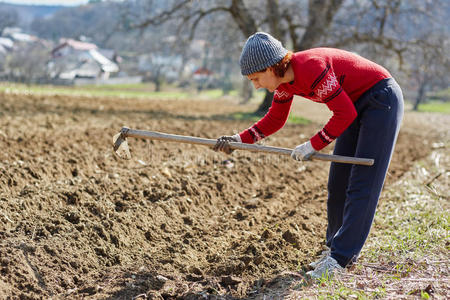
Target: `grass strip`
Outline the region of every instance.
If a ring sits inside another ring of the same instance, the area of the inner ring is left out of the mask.
[[[448,195],[449,185],[448,181],[450,157],[445,154],[445,149],[435,151],[424,161],[419,162],[398,182],[386,188],[382,195],[372,230],[357,264],[344,273],[333,278],[324,278],[314,284],[303,280],[295,284],[286,299],[430,299],[450,299],[450,220]]]
[[[431,102],[423,103],[419,104],[419,106],[418,110],[422,112],[434,112],[441,113],[450,114],[450,102],[433,101],[429,101]]]
[[[231,114],[227,117],[231,120],[238,120],[251,121],[255,122],[261,119],[263,117],[260,115],[256,114],[252,112],[239,112]],[[290,114],[288,118],[287,123],[291,124],[306,125],[310,124],[312,122],[311,121],[307,119],[300,116],[297,116],[293,114]]]
[[[99,85],[73,86],[34,85],[28,85],[13,83],[0,83],[0,92],[19,94],[52,95],[65,95],[91,97],[108,97],[131,98],[141,98],[171,100],[177,100],[197,98],[206,99],[217,99],[223,97],[223,93],[221,89],[204,90],[197,93],[193,91],[175,89],[175,88],[157,92],[152,89],[149,84],[144,83],[136,84]],[[230,91],[229,96],[237,96],[237,91]]]

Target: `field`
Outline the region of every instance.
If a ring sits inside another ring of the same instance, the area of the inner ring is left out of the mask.
[[[326,223],[326,187],[329,164],[318,161],[298,163],[289,158],[236,151],[230,156],[199,146],[129,139],[133,158],[129,161],[119,160],[111,150],[111,137],[125,125],[131,128],[210,138],[237,132],[250,126],[253,122],[245,118],[229,118],[245,115],[255,109],[255,104],[239,105],[232,98],[196,99],[185,98],[174,100],[154,94],[151,99],[143,97],[128,98],[109,95],[86,95],[31,93],[3,89],[0,96],[0,298],[41,299],[191,299],[280,298],[287,290],[293,298],[297,292],[311,288],[311,284],[293,290],[294,283],[305,283],[303,276],[308,264],[321,251]],[[381,203],[400,203],[398,185],[411,176],[419,166],[428,160],[433,151],[441,156],[438,174],[423,164],[425,181],[447,182],[450,115],[407,112],[386,183],[387,192],[382,195]],[[293,148],[319,130],[328,116],[326,108],[299,100],[292,109],[295,116],[306,118],[311,122],[292,122],[264,142],[269,145]],[[443,282],[434,283],[434,292],[424,290],[433,280],[420,282],[419,292],[403,291],[407,296],[448,295],[448,273]],[[372,245],[366,255],[368,261],[376,248],[379,253],[392,251],[387,245]],[[448,230],[440,242],[449,250]],[[440,201],[448,200],[448,190],[434,198]],[[438,259],[448,266],[448,256]],[[448,221],[448,205],[442,208]],[[376,230],[373,237],[383,242]],[[375,227],[382,231],[380,220]]]

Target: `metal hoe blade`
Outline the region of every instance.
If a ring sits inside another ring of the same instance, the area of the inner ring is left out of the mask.
[[[114,151],[120,158],[128,160],[131,159],[131,155],[129,149],[126,137],[123,131],[121,131],[121,132],[113,136],[113,147]]]

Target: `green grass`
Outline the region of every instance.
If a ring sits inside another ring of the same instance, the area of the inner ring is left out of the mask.
[[[71,86],[37,85],[29,85],[14,83],[10,83],[0,82],[0,92],[16,93],[23,94],[52,95],[64,95],[94,97],[109,97],[132,98],[157,99],[168,100],[201,99],[219,99],[224,96],[221,89],[204,90],[198,93],[195,91],[178,90],[174,88],[171,90],[166,85],[166,90],[155,92],[150,84],[145,83],[129,84],[101,85]],[[236,113],[225,116],[218,116],[219,118],[233,120],[258,121],[262,116],[249,112],[243,112],[241,113]],[[286,123],[305,125],[309,124],[310,120],[291,114]],[[266,92],[260,90],[255,92],[252,101],[261,102]],[[232,97],[238,97],[238,91],[232,90],[228,95]]]
[[[0,83],[0,92],[5,92],[25,94],[52,95],[58,94],[59,95],[85,96],[90,97],[109,97],[132,98],[175,99],[173,100],[182,99],[198,98],[207,99],[216,99],[223,96],[222,90],[218,89],[209,90],[205,90],[198,93],[194,91],[187,91],[167,88],[169,89],[158,92],[153,91],[153,89],[150,84],[143,83],[135,84],[100,85],[72,86],[33,85],[28,86],[23,84],[9,83]],[[237,91],[232,91],[229,93],[232,97],[237,95]]]
[[[148,84],[146,83],[132,83],[130,84],[124,84],[104,85],[86,85],[82,87],[83,89],[100,90],[104,89],[125,90],[133,90],[146,91],[150,91],[154,89]]]
[[[431,93],[427,95],[429,100],[440,100],[447,99],[447,101],[450,100],[450,86],[449,88],[443,89],[436,92]]]
[[[450,102],[433,101],[429,101],[431,102],[423,103],[419,104],[418,110],[422,112],[436,112],[441,113],[450,114]]]
[[[430,158],[415,165],[412,170],[396,183],[386,188],[382,195],[371,232],[357,264],[345,273],[334,278],[324,278],[316,283],[301,285],[293,293],[292,298],[309,299],[381,299],[385,298],[394,299],[447,299],[450,295],[449,283],[450,277],[448,272],[450,245],[450,219],[447,187],[449,159],[442,148],[438,154],[442,158],[440,165],[436,165]]]
[[[261,119],[262,117],[263,116],[250,112],[237,112],[239,113],[234,113],[230,115],[229,114],[229,119],[236,120],[240,120],[251,121],[255,122]],[[311,123],[311,121],[302,117],[293,115],[294,114],[290,114],[289,119],[288,117],[287,123],[292,124],[306,125],[310,123]]]
[[[310,123],[311,123],[311,121],[302,117],[291,114],[290,114],[287,122],[291,124],[295,124],[306,125]]]
[[[84,96],[91,97],[110,97],[133,98],[152,98],[150,97],[161,99],[183,99],[188,97],[188,92],[173,91],[155,92],[145,89],[145,85],[128,85],[94,86],[61,86],[39,85],[31,85],[29,86],[21,84],[0,84],[0,92],[5,92],[25,94],[50,95],[58,94],[59,95]]]

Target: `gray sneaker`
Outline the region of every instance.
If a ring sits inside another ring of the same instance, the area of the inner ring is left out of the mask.
[[[328,256],[320,262],[313,271],[310,271],[305,274],[314,279],[319,279],[327,277],[332,277],[334,273],[343,271],[344,270],[335,259],[330,256]]]
[[[328,256],[330,255],[331,251],[332,250],[328,249],[323,251],[322,251],[318,259],[317,260],[310,263],[309,266],[314,269]]]

